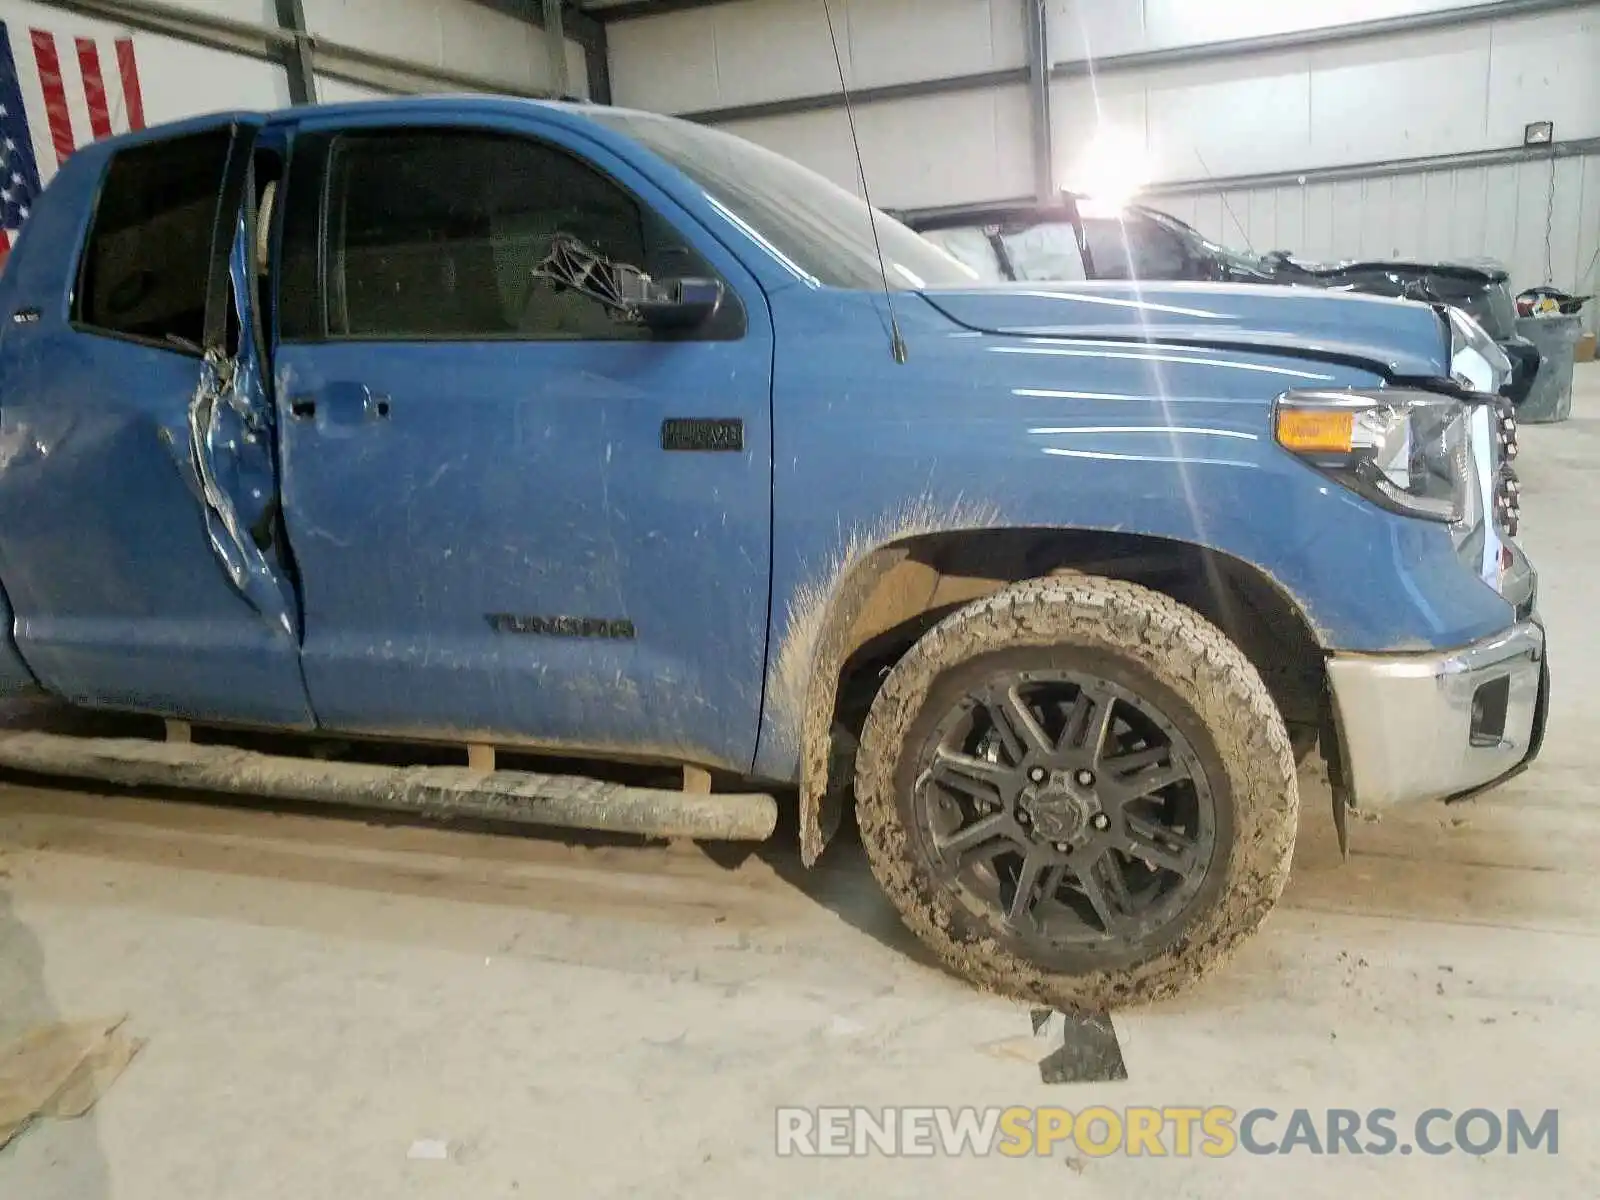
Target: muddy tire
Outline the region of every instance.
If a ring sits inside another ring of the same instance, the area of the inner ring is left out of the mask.
[[[888,675],[864,726],[856,768],[857,815],[873,872],[911,929],[957,973],[994,992],[1067,1010],[1100,1011],[1172,995],[1217,966],[1269,914],[1287,881],[1297,824],[1298,798],[1293,752],[1282,717],[1254,666],[1214,625],[1173,599],[1129,583],[1071,574],[1014,585],[954,613],[925,635]]]

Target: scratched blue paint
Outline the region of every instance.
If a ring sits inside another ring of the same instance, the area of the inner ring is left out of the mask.
[[[15,608],[14,643],[40,682],[57,695],[84,704],[295,728],[312,726],[294,639],[237,590],[212,555],[195,479],[179,465],[188,459],[189,409],[203,368],[199,359],[184,352],[79,332],[69,322],[70,286],[91,206],[114,144],[101,141],[78,151],[53,180],[0,280],[0,382],[0,576]],[[41,309],[38,322],[14,325],[9,314],[26,305]],[[230,116],[182,123],[186,133],[229,123]],[[221,458],[217,472],[226,487],[242,480]]]
[[[1289,387],[1375,386],[1384,380],[1378,363],[1364,369],[1272,353],[1116,344],[1114,355],[1062,357],[1049,352],[1076,342],[972,334],[917,295],[900,293],[895,306],[911,350],[907,364],[896,366],[883,343],[881,296],[795,289],[773,295],[773,318],[780,335],[774,391],[774,648],[782,647],[795,597],[827,577],[854,529],[872,528],[916,498],[921,512],[993,509],[1003,526],[1072,527],[1148,534],[1211,547],[1260,567],[1299,603],[1331,648],[1376,651],[1462,644],[1506,627],[1512,608],[1460,564],[1445,527],[1387,513],[1326,479],[1276,447],[1269,424],[1272,400]],[[793,713],[768,705],[757,771],[782,778],[795,771]],[[1415,356],[1437,354],[1432,312],[1415,305],[1430,321],[1415,326]],[[979,294],[961,299],[969,324],[988,320]],[[1016,298],[996,296],[997,322],[1019,312]]]
[[[1379,363],[1389,375],[1423,377],[1448,374],[1449,340],[1445,325],[1429,306],[1375,296],[1370,303],[1350,304],[1351,295],[1321,289],[1239,284],[1221,291],[1211,284],[1188,282],[1148,282],[1089,287],[1070,284],[1033,284],[965,292],[947,291],[930,297],[937,308],[971,328],[1048,339],[1067,331],[1076,340],[1073,347],[1056,346],[1055,354],[1096,355],[1126,351],[1114,341],[1132,336],[1174,347],[1217,344],[1295,354],[1307,353]],[[1270,366],[1269,374],[1295,366]],[[1195,355],[1194,349],[1166,351]]]
[[[677,750],[744,770],[750,764],[761,704],[769,587],[772,326],[759,282],[714,237],[623,158],[591,145],[591,158],[681,229],[733,288],[746,313],[747,334],[741,341],[372,343],[355,340],[279,346],[279,392],[317,400],[315,420],[285,422],[283,471],[289,533],[301,569],[306,629],[302,663],[318,719],[334,727],[416,733],[473,731],[583,746]],[[485,618],[493,613],[586,616],[632,621],[632,640],[540,637],[496,632]],[[659,438],[665,417],[736,417],[744,421],[744,453],[664,453]],[[392,415],[375,421],[362,411],[367,393],[388,396]],[[558,127],[544,134],[576,149],[583,144]]]
[[[910,361],[891,360],[883,295],[820,287],[667,163],[574,108],[456,97],[301,110],[270,118],[270,137],[315,125],[463,123],[552,138],[612,173],[678,228],[730,283],[749,317],[743,341],[663,343],[292,343],[269,346],[283,510],[298,576],[275,574],[298,645],[283,646],[262,598],[236,588],[208,542],[202,511],[159,434],[181,431],[199,367],[193,357],[76,332],[65,322],[70,276],[93,192],[113,142],[84,149],[55,182],[0,282],[0,314],[37,303],[40,322],[0,329],[0,572],[15,610],[15,649],[45,685],[77,700],[278,725],[531,739],[560,746],[675,752],[780,779],[794,776],[798,715],[771,683],[786,637],[834,583],[851,541],[892,536],[912,512],[920,529],[984,519],[1006,526],[1121,530],[1206,545],[1260,567],[1301,605],[1328,648],[1375,651],[1461,644],[1507,626],[1512,610],[1459,561],[1444,527],[1383,512],[1284,454],[1271,439],[1270,404],[1286,388],[1366,386],[1445,370],[1443,332],[1427,307],[1295,289],[1101,284],[895,294]],[[665,416],[741,417],[743,454],[663,454],[658,437]],[[633,641],[497,633],[485,618],[494,612],[630,619]],[[237,502],[251,501],[261,477],[236,462],[224,476]],[[291,420],[286,405],[298,395],[317,399],[315,419]]]

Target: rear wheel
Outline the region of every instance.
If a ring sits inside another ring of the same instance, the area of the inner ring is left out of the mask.
[[[996,991],[1060,1007],[1096,1010],[1170,995],[1213,967],[1266,917],[1287,879],[1298,809],[1293,754],[1283,720],[1254,667],[1219,630],[1174,600],[1135,585],[1082,575],[1018,584],[955,613],[926,635],[890,673],[868,716],[856,765],[860,823],[874,872],[910,927],[958,972]]]

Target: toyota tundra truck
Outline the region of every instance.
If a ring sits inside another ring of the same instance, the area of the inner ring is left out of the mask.
[[[0,279],[0,681],[79,708],[160,718],[166,741],[7,728],[0,764],[34,771],[488,815],[665,837],[762,839],[791,805],[804,863],[813,864],[851,811],[876,879],[911,929],[968,980],[1010,995],[1088,1011],[1165,996],[1195,980],[1257,929],[1285,887],[1300,814],[1296,761],[1321,750],[1337,813],[1463,797],[1521,771],[1539,752],[1549,683],[1533,571],[1516,545],[1515,427],[1497,399],[1508,363],[1475,321],[1448,306],[1316,290],[1217,283],[1011,283],[989,279],[796,163],[722,132],[643,112],[496,98],[422,98],[202,117],[83,147],[44,190]],[[429,766],[239,749],[240,735],[430,748]],[[533,752],[595,766],[553,773],[504,764]],[[606,774],[618,761],[663,769],[651,786]]]

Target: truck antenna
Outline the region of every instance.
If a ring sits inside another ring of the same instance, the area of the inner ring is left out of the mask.
[[[891,290],[888,284],[886,265],[878,230],[875,209],[873,208],[858,137],[850,92],[843,69],[840,49],[829,0],[822,0],[834,56],[863,197],[867,206],[868,218],[888,312],[891,340],[891,352],[896,363],[904,364],[907,360],[907,347],[897,320]]]
[[[1255,253],[1248,233],[1244,225],[1240,221],[1228,199],[1226,191],[1219,188],[1218,195],[1224,209],[1245,242],[1246,247],[1251,254]],[[1208,180],[1215,181],[1215,177],[1210,170],[1198,147],[1194,147],[1194,152]]]

